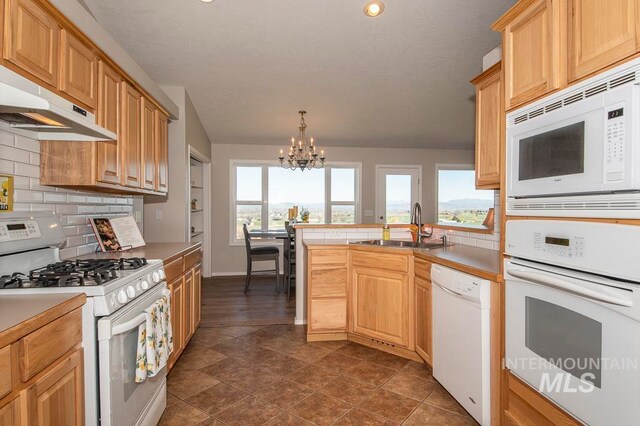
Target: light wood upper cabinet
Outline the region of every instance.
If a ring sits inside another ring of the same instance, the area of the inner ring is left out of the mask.
[[[84,390],[83,367],[83,349],[79,348],[69,356],[61,360],[51,369],[47,373],[35,380],[35,382],[21,393],[21,403],[24,407],[24,412],[23,424],[34,425],[75,425],[79,426],[84,424]]]
[[[98,59],[96,55],[90,48],[75,37],[68,30],[64,29],[61,32],[60,61],[60,89],[64,92],[93,109],[95,109],[97,98]]]
[[[123,179],[124,186],[142,188],[142,163],[141,122],[141,104],[142,98],[139,92],[130,85],[123,81],[121,92],[121,118],[119,143],[121,144]]]
[[[99,125],[119,135],[119,107],[121,84],[122,80],[119,74],[100,60],[98,67],[98,90],[97,121]],[[120,150],[117,141],[106,141],[104,142],[97,142],[96,150],[97,178],[98,181],[107,183],[120,184],[122,179],[121,168]]]
[[[561,0],[538,0],[531,2],[525,2],[526,7],[518,9],[516,5],[508,14],[495,24],[493,28],[503,32],[503,53],[505,73],[505,101],[507,110],[512,109],[559,87],[566,78],[563,74],[562,43],[561,27],[560,23],[562,18]]]
[[[476,85],[476,128],[475,161],[476,185],[477,189],[500,189],[500,152],[502,141],[502,126],[504,112],[501,79],[501,64],[497,63],[471,82]]]
[[[55,19],[41,6],[34,0],[6,0],[3,57],[14,65],[52,87],[58,87],[58,56],[60,28]]]
[[[353,332],[358,334],[401,346],[408,347],[410,342],[409,333],[410,300],[409,276],[405,273],[355,266],[352,270],[352,282]]]
[[[569,81],[574,81],[606,67],[637,52],[639,47],[638,26],[638,0],[568,0],[568,75]]]
[[[157,153],[156,151],[158,142],[157,139],[156,114],[157,108],[143,96],[141,104],[141,125],[142,155],[143,189],[155,190],[158,184],[157,179]]]
[[[168,193],[168,118],[165,114],[158,110],[156,113],[156,185],[155,191]]]

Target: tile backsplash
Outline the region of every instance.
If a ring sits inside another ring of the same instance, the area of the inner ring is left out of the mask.
[[[453,243],[474,246],[495,250],[500,250],[500,195],[499,191],[495,191],[494,210],[494,233],[490,234],[484,234],[465,231],[434,229],[432,238],[438,239],[447,234],[449,241]],[[306,229],[302,227],[302,238],[309,240],[343,240],[347,239],[353,241],[382,238],[382,232],[381,228],[359,228],[355,227],[339,228],[312,228]],[[391,239],[408,239],[412,237],[408,228],[394,228],[391,228]]]
[[[14,212],[52,211],[58,213],[61,219],[66,240],[60,252],[63,259],[94,252],[98,244],[87,219],[93,216],[114,217],[132,215],[134,211],[134,200],[142,197],[122,196],[73,190],[40,185],[40,147],[38,141],[20,136],[0,130],[0,174],[14,175]]]

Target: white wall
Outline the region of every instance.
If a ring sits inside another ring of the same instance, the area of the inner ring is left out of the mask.
[[[434,222],[436,205],[435,176],[437,163],[462,164],[474,164],[474,152],[469,150],[443,150],[376,148],[333,148],[327,149],[328,160],[362,162],[362,192],[361,203],[363,223],[372,223],[376,217],[364,217],[364,210],[375,210],[375,164],[414,165],[422,165],[422,192],[423,222]],[[230,164],[230,160],[255,160],[274,161],[278,154],[280,146],[212,144],[212,240],[213,274],[221,274],[244,273],[246,265],[244,246],[229,246],[230,227]]]
[[[52,211],[58,213],[61,219],[66,240],[60,254],[64,259],[94,252],[97,245],[96,239],[88,221],[88,217],[114,217],[131,215],[142,208],[141,197],[123,196],[44,186],[40,184],[40,143],[36,140],[16,135],[0,130],[0,173],[14,176],[14,212]]]

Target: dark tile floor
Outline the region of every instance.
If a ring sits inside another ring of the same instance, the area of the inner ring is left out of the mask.
[[[159,425],[189,426],[194,425],[319,425],[473,425],[477,424],[453,398],[434,379],[429,368],[422,364],[349,342],[328,342],[306,343],[304,326],[277,325],[273,326],[242,326],[199,329],[168,378],[168,394],[167,408]]]

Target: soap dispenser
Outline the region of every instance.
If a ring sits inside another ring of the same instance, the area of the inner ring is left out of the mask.
[[[385,223],[383,227],[382,238],[385,242],[386,241],[390,240],[390,230],[389,225]]]

